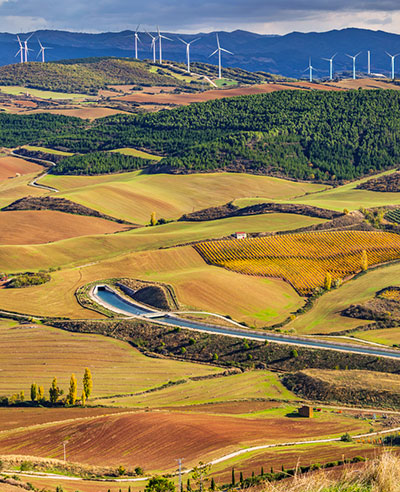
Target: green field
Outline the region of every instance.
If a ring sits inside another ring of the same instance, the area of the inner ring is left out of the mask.
[[[94,384],[93,397],[121,394],[133,393],[159,386],[173,380],[195,376],[219,373],[220,369],[205,365],[150,358],[143,355],[127,343],[107,337],[67,332],[46,326],[18,325],[14,322],[0,319],[0,335],[2,342],[2,349],[0,355],[0,365],[2,369],[2,376],[0,380],[0,395],[8,395],[23,390],[28,399],[31,382],[45,386],[46,393],[53,377],[56,376],[61,387],[66,391],[71,373],[75,373],[79,382],[79,396],[82,390],[80,381],[86,366],[92,370]]]
[[[27,88],[23,86],[0,86],[0,91],[7,94],[16,95],[23,95],[28,94],[35,97],[43,99],[53,99],[57,100],[68,99],[78,100],[91,99],[96,99],[95,97],[86,95],[70,93],[56,92],[46,90],[42,90]]]
[[[123,148],[119,149],[115,149],[110,152],[115,152],[126,155],[142,158],[144,159],[148,159],[156,161],[161,161],[162,157],[139,150],[132,148]]]
[[[355,328],[369,323],[368,321],[343,317],[339,312],[353,304],[357,304],[362,303],[374,297],[376,292],[385,287],[400,285],[400,263],[396,263],[391,265],[375,268],[370,270],[364,275],[354,280],[350,280],[339,288],[331,291],[325,294],[315,302],[314,308],[299,317],[288,325],[288,328],[292,328],[301,333],[327,333]],[[372,338],[371,341],[377,341]]]
[[[151,212],[155,212],[158,218],[163,217],[167,219],[178,218],[183,214],[209,207],[221,205],[235,199],[248,196],[259,197],[267,201],[288,200],[324,189],[323,185],[308,183],[298,183],[270,177],[244,174],[226,173],[195,174],[187,175],[168,175],[164,174],[152,175],[133,172],[118,174],[88,177],[84,176],[60,176],[48,175],[39,182],[60,190],[61,196],[109,215],[142,224],[148,223]]]
[[[353,333],[354,336],[360,339],[373,342],[391,346],[394,344],[400,344],[400,332],[399,328],[389,328],[387,329],[372,330],[366,331],[361,331]]]
[[[138,396],[115,398],[111,399],[97,400],[96,403],[106,405],[128,407],[174,407],[209,403],[224,402],[259,398],[264,399],[294,400],[295,396],[281,384],[276,374],[266,371],[251,371],[246,373],[208,380],[196,381],[190,381],[158,391]]]
[[[42,152],[44,153],[57,155],[64,156],[70,156],[74,154],[72,153],[43,147],[39,147],[35,146],[26,145],[22,148],[32,151]]]
[[[46,193],[46,191],[42,189],[29,186],[28,185],[39,173],[33,173],[31,174],[27,174],[11,179],[0,181],[0,209],[8,205],[16,200],[29,195],[34,196],[38,196],[42,195]]]

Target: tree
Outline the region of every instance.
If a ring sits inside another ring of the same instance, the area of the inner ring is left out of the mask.
[[[234,485],[235,485],[236,482],[235,477],[235,470],[236,469],[232,468],[232,475],[231,484]]]
[[[327,272],[325,277],[324,286],[325,290],[329,291],[330,289],[331,291],[332,281],[332,277],[330,273],[328,272]]]
[[[240,472],[240,476],[239,480],[242,485],[244,479],[243,478],[243,474],[244,473]]]
[[[263,465],[261,468],[260,475],[263,476],[264,474],[264,470]]]
[[[90,369],[85,367],[85,371],[83,379],[83,388],[85,395],[86,399],[88,399],[89,398],[92,391],[93,385],[92,375]]]
[[[82,391],[81,401],[81,405],[84,406],[85,406],[86,402],[86,396],[84,391]]]
[[[70,385],[68,394],[67,399],[67,403],[70,405],[74,405],[76,401],[77,397],[77,380],[75,374],[72,374],[70,380]]]
[[[188,492],[191,492],[192,488],[191,490],[191,485],[189,477],[187,480],[187,487],[186,487]]]
[[[215,491],[216,487],[214,478],[211,479],[210,489],[213,491]]]
[[[170,480],[168,478],[159,476],[156,476],[149,479],[144,490],[146,492],[175,492],[175,487],[174,483]]]
[[[157,225],[156,213],[154,212],[151,213],[150,221],[150,225],[153,226]]]
[[[40,401],[44,400],[44,387],[42,386],[38,386],[37,396],[37,400]]]
[[[363,250],[361,254],[361,267],[362,271],[366,271],[368,268],[368,258],[366,250]]]
[[[204,464],[204,463],[200,461],[198,465],[194,467],[192,473],[192,477],[198,485],[198,487],[200,491],[201,492],[203,491],[203,486],[204,482],[208,480],[208,476],[210,472],[212,466],[208,464]]]
[[[57,379],[58,378],[54,377],[52,383],[52,384],[49,390],[50,400],[51,403],[55,404],[60,396],[63,394],[63,390],[60,389],[57,384]]]
[[[37,401],[38,397],[38,387],[36,383],[32,383],[31,386],[30,394],[31,396],[31,401],[33,402]]]

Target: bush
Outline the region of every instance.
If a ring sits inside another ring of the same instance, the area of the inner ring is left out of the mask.
[[[352,442],[353,440],[350,434],[348,433],[346,433],[342,435],[340,439],[343,442]]]

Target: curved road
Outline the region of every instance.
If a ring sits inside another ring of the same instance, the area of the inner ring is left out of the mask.
[[[366,347],[337,342],[321,341],[294,336],[272,333],[255,331],[251,331],[244,328],[234,327],[230,328],[196,322],[184,319],[171,314],[149,309],[124,298],[108,286],[102,285],[98,285],[91,291],[90,296],[95,302],[112,311],[158,324],[169,325],[180,327],[191,330],[234,337],[245,338],[251,340],[263,341],[267,340],[272,342],[306,347],[318,349],[329,350],[396,359],[400,361],[400,351],[389,349],[391,348],[370,347]]]

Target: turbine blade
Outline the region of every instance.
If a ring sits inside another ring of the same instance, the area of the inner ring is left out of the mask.
[[[208,56],[211,57],[216,54],[219,50],[218,48],[210,55]]]
[[[161,38],[171,41],[173,41],[173,40],[163,35],[160,35]]]
[[[26,42],[34,35],[33,31],[26,40]]]
[[[338,53],[336,52],[331,58],[332,60],[336,57]]]
[[[189,44],[195,43],[196,42],[202,38],[197,38],[191,41],[190,42]]]
[[[220,48],[220,50],[232,55],[233,55],[233,53],[223,48]]]
[[[220,45],[218,33],[216,33],[217,45],[219,49],[220,47]]]
[[[139,23],[135,31],[136,34],[139,30],[140,26],[140,25]]]
[[[191,43],[188,43],[179,37],[178,36],[178,40],[179,40],[186,45],[187,45]]]

